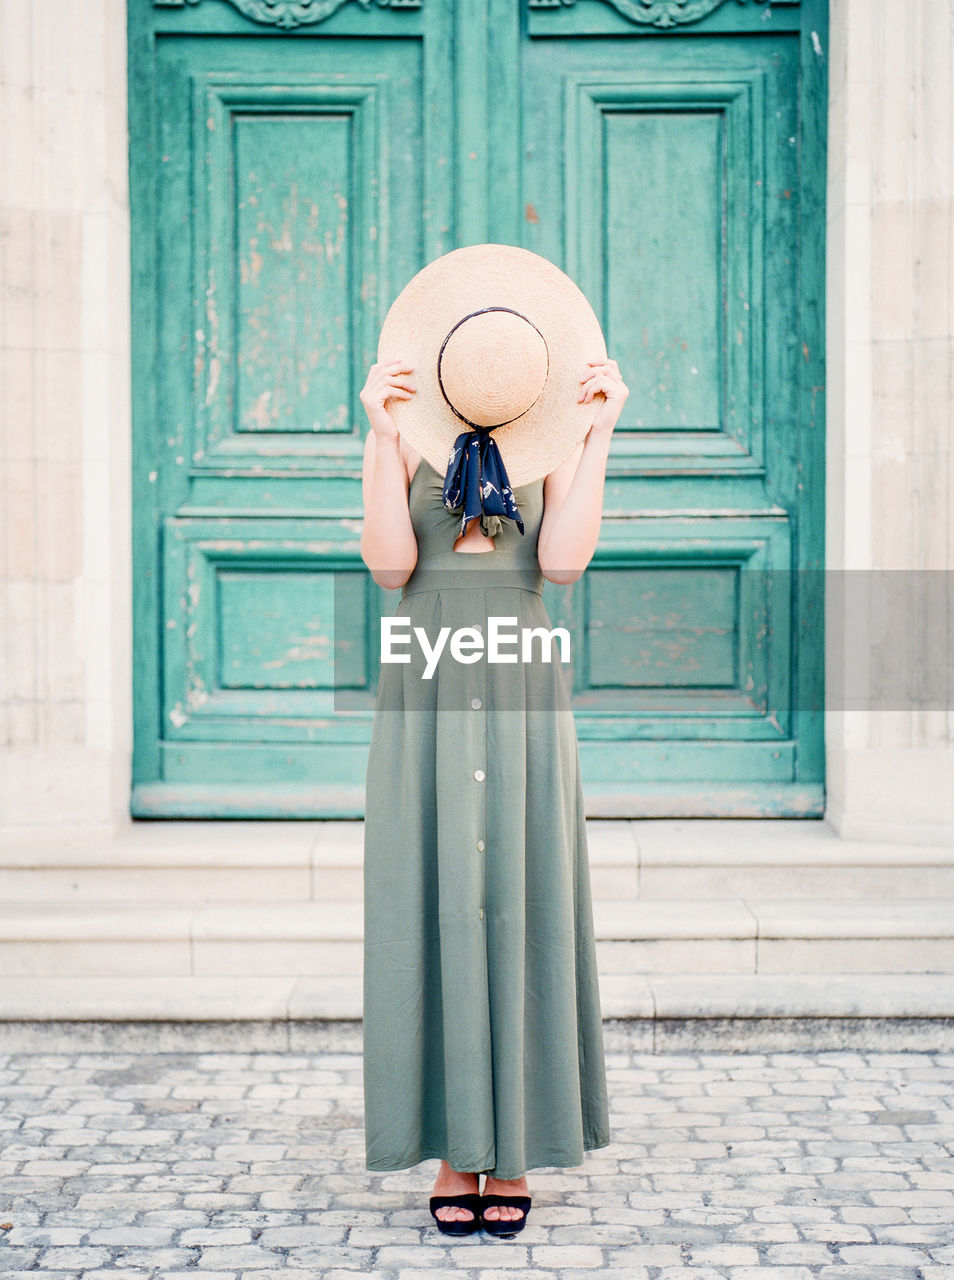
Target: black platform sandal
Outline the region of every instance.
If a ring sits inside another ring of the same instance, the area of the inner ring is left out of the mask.
[[[482,1198],[479,1193],[466,1193],[453,1196],[431,1196],[429,1203],[430,1211],[442,1233],[450,1235],[466,1235],[476,1231],[481,1224],[481,1208]],[[437,1217],[436,1209],[449,1206],[458,1207],[471,1211],[473,1215],[472,1219],[456,1220],[458,1219],[445,1220]]]
[[[524,1228],[531,1205],[531,1197],[520,1195],[509,1196],[491,1193],[482,1196],[482,1209],[493,1205],[520,1209],[524,1213],[521,1219],[489,1219],[483,1216],[483,1227],[491,1235],[508,1238],[514,1236]]]

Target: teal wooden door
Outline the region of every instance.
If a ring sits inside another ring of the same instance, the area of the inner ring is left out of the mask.
[[[132,812],[138,816],[360,816],[377,665],[377,621],[397,597],[374,586],[360,559],[360,466],[366,423],[358,395],[388,303],[421,265],[455,246],[489,240],[526,245],[564,266],[592,299],[631,392],[610,456],[601,544],[586,575],[570,589],[547,585],[547,606],[574,633],[573,691],[591,813],[820,813],[823,801],[822,640],[823,461],[824,10],[821,0],[769,5],[753,0],[476,0],[468,6],[406,0],[129,0],[134,401],[135,737]]]

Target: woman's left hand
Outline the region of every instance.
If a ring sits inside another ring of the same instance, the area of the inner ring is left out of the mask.
[[[602,394],[604,399],[592,423],[591,432],[611,434],[621,413],[623,405],[630,391],[622,380],[616,361],[608,359],[589,362],[587,370],[580,380],[581,387],[577,403],[591,402],[596,394]]]

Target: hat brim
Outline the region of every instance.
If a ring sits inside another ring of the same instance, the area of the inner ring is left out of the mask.
[[[509,307],[526,316],[543,334],[549,353],[549,368],[544,389],[528,411],[512,422],[492,430],[513,489],[547,475],[567,459],[589,430],[600,402],[576,402],[588,361],[606,359],[606,345],[599,321],[582,291],[562,270],[542,256],[516,246],[490,243],[459,248],[434,260],[415,275],[391,304],[379,337],[378,360],[381,364],[404,358],[414,370],[412,397],[389,399],[385,404],[400,434],[443,476],[456,438],[469,428],[456,416],[444,398],[437,377],[438,354],[445,336],[464,316],[486,307]]]

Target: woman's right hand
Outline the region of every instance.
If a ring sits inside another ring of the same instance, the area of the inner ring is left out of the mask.
[[[359,395],[373,430],[379,438],[397,439],[399,434],[396,425],[384,406],[386,401],[393,398],[410,398],[416,389],[408,375],[413,372],[413,368],[401,359],[385,363],[376,363],[371,366],[366,382]]]

